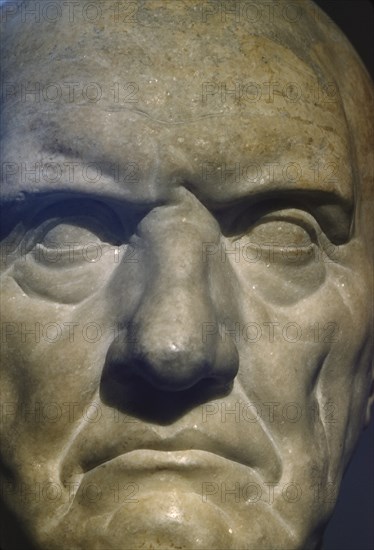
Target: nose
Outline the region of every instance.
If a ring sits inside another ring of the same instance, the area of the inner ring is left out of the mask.
[[[209,213],[201,215],[177,206],[158,208],[145,218],[140,227],[139,234],[142,245],[139,264],[144,282],[144,287],[136,310],[129,322],[131,326],[131,340],[122,359],[123,376],[130,373],[141,377],[158,389],[172,391],[188,389],[204,379],[212,379],[219,384],[226,384],[232,381],[238,371],[238,352],[232,339],[220,337],[220,315],[213,296],[220,295],[213,272],[220,267],[205,260],[203,253],[203,242],[220,239],[216,221]],[[209,336],[204,330],[209,327]]]

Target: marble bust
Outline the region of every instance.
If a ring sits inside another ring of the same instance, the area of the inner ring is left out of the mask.
[[[344,36],[313,3],[206,1],[77,2],[6,2],[2,7],[2,156],[0,473],[2,514],[5,519],[0,542],[1,549],[77,550],[192,549],[317,549],[334,508],[342,477],[371,410],[373,381],[373,294],[373,181],[372,84],[358,56]]]

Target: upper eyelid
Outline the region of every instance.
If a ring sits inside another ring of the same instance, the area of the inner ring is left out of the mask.
[[[262,220],[271,221],[278,221],[282,220],[293,224],[298,225],[304,229],[308,234],[312,233],[314,238],[317,239],[322,230],[321,230],[319,225],[316,219],[311,215],[307,212],[301,211],[303,213],[299,213],[299,210],[295,209],[288,209],[290,210],[273,212],[263,217]]]
[[[69,199],[64,201],[60,201],[48,206],[40,211],[29,221],[28,226],[25,230],[22,240],[27,242],[26,246],[31,246],[37,242],[37,240],[43,238],[46,234],[60,223],[70,224],[68,220],[78,222],[74,225],[78,225],[81,220],[83,229],[86,223],[94,223],[91,227],[85,227],[94,233],[94,225],[97,225],[98,235],[105,234],[111,242],[120,244],[124,240],[127,235],[127,229],[121,222],[116,212],[110,206],[91,199]]]
[[[312,240],[317,243],[322,232],[322,230],[317,220],[308,212],[301,208],[289,207],[271,211],[257,217],[252,223],[249,221],[248,226],[242,231],[235,236],[240,237],[250,233],[254,228],[266,222],[275,221],[283,221],[300,226],[307,232]],[[239,219],[245,214],[245,210],[238,218]]]
[[[64,200],[60,200],[47,204],[44,208],[38,209],[37,213],[29,219],[29,224],[34,226],[49,220],[58,219],[66,219],[74,217],[91,218],[95,219],[97,213],[100,211],[101,217],[104,218],[104,214],[110,220],[116,219],[114,220],[119,223],[119,219],[115,209],[106,203],[97,199],[88,197],[71,197]]]
[[[52,220],[51,219],[51,224],[50,226],[47,220],[46,225],[46,226],[44,230],[43,231],[40,227],[40,233],[42,233],[44,237],[48,235],[48,233],[59,227],[61,225],[67,226],[71,225],[73,227],[91,232],[93,235],[95,232],[95,228],[90,227],[89,228],[88,223],[86,227],[84,223],[81,224],[77,223],[68,223],[72,221],[68,218],[65,218],[61,219],[53,220],[57,223],[52,224]],[[85,215],[82,219],[87,218]],[[98,221],[94,218],[95,222],[97,222]],[[76,219],[74,216],[74,221],[76,221]]]
[[[352,211],[351,204],[336,198],[336,194],[296,189],[292,190],[279,190],[275,193],[262,193],[262,195],[247,197],[240,201],[234,201],[225,207],[224,205],[216,206],[212,211],[218,222],[225,237],[231,237],[238,234],[238,220],[248,219],[247,230],[263,216],[274,211],[294,209],[306,216],[311,221],[319,237],[335,245],[347,244],[352,235]]]

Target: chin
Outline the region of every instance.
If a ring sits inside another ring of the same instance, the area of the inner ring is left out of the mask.
[[[194,493],[183,493],[163,490],[153,492],[143,496],[137,503],[119,504],[116,509],[96,515],[89,514],[80,506],[72,509],[44,535],[37,547],[43,550],[60,550],[64,548],[71,550],[104,550],[189,549],[198,549],[234,550],[238,548],[238,543],[230,526],[230,519],[219,507],[201,502],[201,496]]]
[[[318,550],[318,541],[315,536],[292,536],[284,531],[280,518],[271,513],[254,508],[247,510],[245,521],[242,514],[238,514],[235,506],[230,509],[223,509],[215,504],[202,502],[200,494],[161,490],[143,496],[136,504],[121,504],[99,515],[89,514],[80,506],[71,510],[55,523],[36,547],[41,550],[60,550],[64,548],[71,550],[142,550],[170,549],[207,550],[269,550],[274,548],[286,550]]]

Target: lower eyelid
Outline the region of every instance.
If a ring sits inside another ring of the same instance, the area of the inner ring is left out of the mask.
[[[280,244],[275,242],[273,243],[257,243],[248,241],[244,241],[242,245],[244,247],[248,247],[254,249],[260,249],[266,251],[270,251],[275,250],[279,253],[295,254],[296,255],[300,253],[307,254],[311,253],[315,249],[317,245],[312,242],[308,244],[302,245],[296,245],[292,244],[288,245]]]
[[[82,246],[77,246],[53,248],[49,248],[38,242],[31,252],[34,260],[44,265],[50,264],[54,266],[72,266],[77,263],[86,264],[93,264],[97,263],[106,255],[111,254],[117,264],[120,256],[128,246],[122,245],[118,246],[107,243],[98,244],[94,243]]]
[[[240,245],[240,258],[243,265],[253,266],[254,264],[263,265],[267,267],[273,266],[278,268],[282,266],[287,268],[294,269],[297,267],[305,267],[313,263],[315,259],[319,257],[319,246],[312,242],[306,246],[284,246],[280,247],[275,245],[262,245],[245,241]]]

